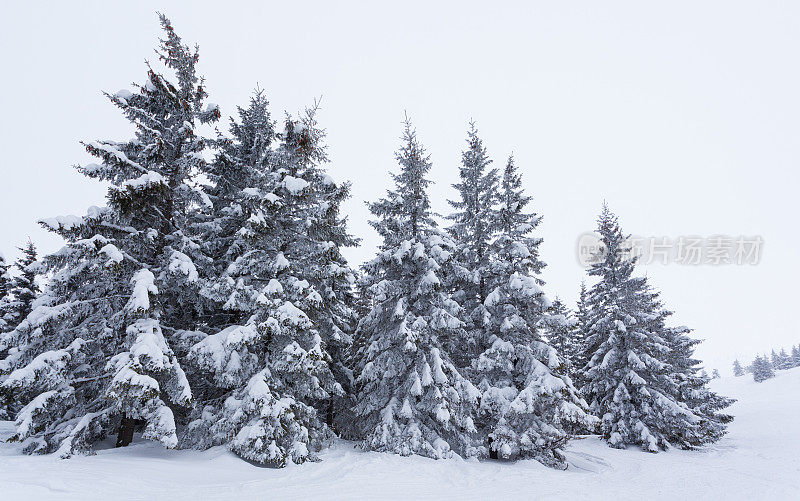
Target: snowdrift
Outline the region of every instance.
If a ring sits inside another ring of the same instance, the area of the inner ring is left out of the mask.
[[[701,451],[671,451],[652,455],[636,449],[615,451],[593,436],[573,441],[567,449],[569,468],[565,471],[551,470],[534,461],[506,462],[489,461],[435,460],[359,451],[353,442],[341,441],[321,455],[324,461],[276,470],[255,467],[219,447],[206,451],[170,451],[152,442],[137,442],[128,448],[99,450],[96,455],[60,460],[53,456],[27,456],[19,454],[16,444],[0,443],[0,492],[5,500],[168,499],[172,500],[339,499],[674,499],[800,499],[800,368],[777,372],[776,378],[757,384],[748,376],[713,380],[712,390],[739,399],[729,410],[736,417],[725,439]],[[0,421],[0,437],[10,436],[12,423]]]

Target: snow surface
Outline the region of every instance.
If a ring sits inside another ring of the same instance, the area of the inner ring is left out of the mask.
[[[551,470],[532,460],[519,462],[440,460],[359,451],[352,442],[340,441],[321,455],[324,461],[279,469],[260,468],[241,460],[220,446],[203,452],[167,450],[155,443],[138,441],[125,449],[111,449],[111,440],[95,456],[78,456],[63,461],[54,456],[20,456],[17,444],[0,444],[0,489],[2,499],[58,500],[133,499],[206,500],[305,499],[615,499],[700,499],[707,500],[800,499],[800,369],[777,372],[777,377],[757,384],[749,376],[713,380],[713,390],[740,400],[729,409],[736,417],[727,436],[714,446],[698,452],[676,450],[652,455],[636,449],[622,450],[611,449],[594,436],[573,441],[566,452],[570,467],[566,471]],[[0,436],[8,437],[13,429],[10,422],[0,422]]]

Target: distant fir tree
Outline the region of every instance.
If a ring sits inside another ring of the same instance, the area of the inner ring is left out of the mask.
[[[581,281],[579,295],[574,316],[575,321],[573,325],[571,345],[573,350],[570,358],[573,370],[572,375],[575,383],[579,388],[582,384],[582,371],[590,359],[587,344],[588,331],[590,322],[590,317],[588,291],[586,287],[585,281]]]
[[[6,263],[4,255],[0,252],[0,333],[13,329],[13,316],[11,304],[12,298],[11,294],[12,278],[9,272],[11,266]],[[0,398],[0,420],[8,420],[14,412],[9,406],[13,406],[13,401],[6,402],[4,398]],[[0,361],[7,356],[7,347],[0,349]]]
[[[28,244],[24,247],[19,248],[23,255],[13,264],[17,271],[16,276],[12,277],[8,270],[8,266],[2,266],[0,281],[5,294],[0,295],[0,332],[11,331],[21,323],[33,309],[34,302],[40,291],[37,282],[39,271],[37,267],[37,253],[34,244],[29,240]],[[7,418],[15,415],[21,406],[9,394],[5,398],[0,397],[0,416]],[[7,347],[0,347],[0,359],[7,357],[10,350],[17,348],[10,343]],[[0,380],[5,379],[0,373]]]
[[[455,211],[447,217],[454,223],[447,229],[456,244],[456,270],[448,285],[454,290],[453,297],[464,308],[465,331],[468,335],[466,339],[456,340],[449,348],[458,366],[467,366],[484,347],[485,341],[482,336],[486,314],[485,302],[489,289],[486,278],[490,275],[491,257],[490,247],[496,230],[495,206],[499,198],[497,169],[490,167],[492,162],[480,137],[474,122],[470,122],[467,140],[467,149],[463,151],[459,172],[460,182],[453,185],[459,195],[458,199],[448,201]]]
[[[11,304],[12,299],[11,292],[13,281],[10,271],[11,265],[6,262],[4,254],[0,253],[0,333],[8,330],[13,329],[13,316]]]
[[[562,340],[566,338],[566,308],[556,306],[556,311],[541,289],[542,280],[537,276],[545,264],[538,258],[538,249],[541,239],[530,235],[541,219],[527,208],[531,198],[525,195],[513,159],[509,159],[503,174],[499,208],[495,225],[499,233],[492,245],[491,269],[487,283],[489,292],[484,302],[486,317],[484,324],[487,346],[474,363],[473,376],[482,393],[478,422],[480,444],[476,454],[507,458],[534,458],[550,467],[563,468],[567,466],[561,452],[574,427],[593,428],[597,420],[586,413],[587,406],[568,376],[568,362],[545,340],[545,335],[560,331]]]
[[[220,151],[215,161],[208,166],[208,176],[214,183],[210,193],[215,215],[210,224],[201,225],[209,230],[204,240],[220,265],[214,277],[206,282],[202,293],[212,301],[214,314],[208,322],[219,331],[201,339],[190,348],[188,358],[200,375],[210,375],[211,381],[203,386],[201,401],[186,434],[186,445],[203,448],[224,443],[237,454],[252,461],[279,466],[307,461],[330,437],[332,398],[344,396],[343,382],[349,386],[341,358],[334,360],[328,350],[338,347],[337,356],[349,348],[354,313],[351,308],[353,275],[340,253],[341,247],[355,244],[339,214],[339,205],[347,194],[348,185],[336,185],[321,166],[325,161],[321,130],[316,127],[313,110],[300,120],[287,119],[285,131],[276,134],[263,91],[256,91],[247,109],[238,109],[238,118],[230,124],[231,139],[219,139]]]
[[[757,356],[752,365],[752,373],[755,382],[762,382],[775,376],[772,366],[768,357],[765,355],[763,356]]]
[[[572,366],[571,360],[575,350],[573,343],[573,339],[576,322],[570,309],[557,297],[548,308],[540,321],[540,326],[543,330],[544,338],[569,365]]]
[[[462,338],[464,325],[459,306],[443,287],[444,276],[454,267],[455,243],[435,226],[427,191],[430,182],[426,177],[431,168],[431,162],[410,123],[406,119],[401,148],[395,155],[401,170],[392,176],[395,186],[381,199],[368,205],[376,219],[370,222],[383,239],[377,257],[364,266],[364,280],[373,302],[370,312],[361,320],[356,335],[356,404],[354,409],[357,427],[367,449],[404,455],[417,454],[433,458],[449,457],[455,452],[469,454],[473,435],[476,431],[473,419],[479,396],[477,389],[459,372],[444,347],[447,340]]]
[[[62,457],[89,450],[94,443],[117,431],[117,446],[129,445],[136,430],[170,448],[178,444],[175,415],[192,404],[192,394],[185,374],[172,349],[169,333],[192,323],[197,313],[192,296],[198,282],[197,268],[191,256],[198,256],[199,244],[189,237],[187,221],[194,208],[204,206],[205,196],[191,175],[202,170],[205,141],[195,132],[199,124],[214,122],[220,116],[216,106],[202,107],[207,92],[196,72],[198,52],[184,45],[165,16],[159,15],[164,34],[158,52],[159,58],[172,73],[173,81],[148,65],[147,81],[133,92],[125,90],[107,96],[133,126],[136,138],[126,142],[101,140],[85,143],[86,150],[101,162],[78,168],[83,175],[109,183],[106,208],[91,207],[85,217],[66,216],[41,221],[44,226],[63,237],[67,243],[62,249],[44,259],[44,265],[53,275],[34,309],[15,330],[0,337],[0,347],[12,347],[0,365],[0,371],[7,375],[0,389],[25,405],[16,417],[16,432],[10,439],[21,442],[24,452],[55,452]]]
[[[587,343],[591,357],[584,370],[585,383],[582,389],[595,414],[602,417],[601,432],[611,447],[623,448],[627,445],[640,445],[645,451],[656,452],[671,446],[694,447],[715,439],[723,433],[726,417],[715,413],[716,409],[724,407],[728,401],[712,394],[705,387],[706,379],[699,375],[698,362],[690,357],[696,342],[687,337],[687,328],[669,328],[664,324],[671,313],[663,308],[658,293],[653,291],[645,278],[632,276],[637,258],[626,256],[626,239],[614,215],[605,204],[598,220],[598,231],[603,250],[588,272],[599,279],[590,292],[590,322]]]
[[[779,361],[779,365],[778,369],[785,370],[792,368],[792,364],[791,357],[787,353],[783,347],[778,354]]]
[[[800,367],[800,345],[797,345],[792,347],[791,353],[792,367]]]
[[[746,373],[745,372],[740,363],[737,358],[733,363],[733,372],[734,376],[738,377],[742,376]]]
[[[711,377],[711,379],[718,379],[721,377],[719,372],[718,369],[713,369]]]
[[[774,370],[780,370],[782,367],[782,361],[779,353],[778,353],[773,349],[771,352],[771,365]]]
[[[22,256],[16,261],[14,266],[17,270],[17,274],[12,280],[11,289],[10,294],[12,298],[9,305],[11,318],[9,322],[9,327],[15,327],[26,318],[33,308],[33,305],[40,291],[36,280],[38,275],[38,271],[36,267],[37,257],[37,251],[33,242],[29,241],[27,245],[18,249],[22,252]]]

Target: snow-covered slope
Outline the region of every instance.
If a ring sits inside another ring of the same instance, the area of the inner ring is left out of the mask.
[[[653,455],[636,450],[612,450],[595,438],[572,441],[567,453],[570,465],[567,471],[550,470],[531,460],[516,463],[439,460],[361,452],[344,440],[323,454],[323,462],[274,470],[252,466],[218,447],[207,451],[167,451],[157,444],[141,442],[124,449],[103,450],[93,456],[61,460],[51,456],[22,456],[13,444],[0,444],[0,498],[7,500],[56,499],[168,499],[172,500],[259,499],[712,499],[800,499],[800,369],[778,372],[776,378],[757,384],[748,377],[719,379],[713,382],[714,391],[740,399],[730,410],[736,417],[728,436],[714,446],[699,452],[675,451]],[[0,422],[0,433],[4,438],[11,432],[11,423]]]

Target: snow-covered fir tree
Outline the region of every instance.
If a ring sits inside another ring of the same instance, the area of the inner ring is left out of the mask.
[[[575,350],[573,343],[573,338],[576,321],[571,310],[557,297],[552,302],[550,307],[540,321],[540,326],[543,332],[544,338],[570,366],[570,373],[572,365],[571,361]]]
[[[664,324],[671,313],[664,309],[656,292],[648,284],[646,278],[632,276],[637,258],[627,256],[626,240],[613,213],[605,205],[598,219],[598,232],[601,239],[602,251],[588,273],[598,278],[590,292],[590,317],[587,344],[591,357],[584,370],[585,383],[582,389],[595,414],[602,418],[601,431],[610,446],[622,448],[628,445],[638,445],[647,451],[656,452],[671,446],[694,447],[715,439],[724,431],[725,417],[714,412],[726,405],[727,400],[712,394],[705,387],[706,380],[698,374],[698,362],[690,358],[695,342],[688,337],[686,328],[669,328]]]
[[[739,377],[744,375],[746,373],[745,372],[737,358],[733,363],[733,373],[735,377]]]
[[[453,185],[459,196],[457,200],[448,200],[454,211],[447,217],[454,223],[447,229],[456,244],[456,268],[447,285],[453,290],[453,298],[464,308],[464,315],[466,338],[457,340],[448,348],[459,366],[467,366],[484,347],[485,340],[482,336],[486,314],[484,302],[488,294],[491,256],[490,247],[495,231],[495,206],[499,198],[497,169],[490,167],[492,162],[480,137],[474,122],[470,122],[467,140],[467,149],[463,151],[459,173],[460,182]]]
[[[356,311],[355,285],[356,273],[349,265],[342,253],[342,249],[357,245],[359,240],[347,232],[347,219],[342,213],[342,204],[350,195],[350,182],[335,182],[323,166],[328,162],[323,141],[324,131],[316,125],[316,106],[305,113],[301,120],[288,121],[281,151],[283,167],[288,173],[282,181],[288,190],[293,176],[306,182],[308,186],[295,196],[298,201],[293,223],[302,237],[296,239],[287,255],[294,256],[299,279],[308,281],[322,299],[309,305],[307,312],[323,341],[327,354],[331,357],[328,363],[337,383],[345,388],[346,395],[332,394],[330,398],[319,401],[317,407],[325,416],[325,421],[347,435],[352,427],[352,374],[350,354],[354,333],[359,317]]]
[[[16,269],[16,276],[12,276],[8,266],[0,265],[0,292],[4,292],[0,296],[0,333],[10,331],[20,324],[31,311],[35,300],[40,291],[37,282],[39,271],[37,267],[37,252],[34,244],[30,240],[25,247],[18,248],[22,253],[21,257],[13,264]],[[14,416],[19,409],[19,402],[15,401],[9,393],[5,398],[0,397],[0,416],[7,418]],[[0,347],[0,359],[5,358],[14,346],[10,342],[8,346]],[[0,380],[5,379],[0,372]]]
[[[454,267],[455,243],[437,228],[431,212],[427,189],[430,183],[426,176],[431,168],[431,162],[410,123],[406,120],[401,149],[395,154],[401,170],[393,176],[394,189],[388,191],[385,197],[368,205],[376,219],[370,222],[383,239],[377,257],[365,265],[364,281],[374,304],[370,311],[361,321],[356,334],[358,351],[355,356],[357,401],[355,408],[356,421],[365,447],[372,450],[397,453],[403,455],[418,454],[434,458],[450,457],[453,453],[470,454],[473,436],[476,431],[473,420],[480,393],[459,371],[444,348],[448,340],[464,336],[460,308],[443,287],[444,278]]]
[[[203,288],[203,295],[211,301],[213,314],[208,324],[218,332],[202,338],[191,347],[188,356],[197,373],[209,379],[197,385],[202,393],[194,420],[189,424],[185,444],[201,448],[225,443],[238,455],[257,462],[283,466],[289,461],[303,463],[330,438],[332,398],[345,396],[341,380],[349,384],[341,357],[335,363],[328,349],[334,347],[338,356],[349,346],[352,320],[352,273],[340,253],[341,247],[355,244],[339,214],[339,205],[347,195],[348,185],[336,185],[321,166],[327,160],[312,110],[300,120],[287,119],[284,132],[276,133],[263,91],[256,92],[247,108],[240,108],[230,127],[231,138],[220,138],[217,159],[208,166],[208,175],[215,185],[210,189],[214,218],[202,224],[209,251],[222,265]]]
[[[752,364],[752,371],[754,382],[762,382],[775,376],[772,366],[768,357],[766,355],[762,356],[757,356]]]
[[[481,403],[477,420],[480,444],[476,449],[479,454],[507,458],[534,458],[546,465],[559,468],[567,467],[561,451],[574,427],[593,428],[596,419],[586,413],[587,407],[568,375],[568,363],[544,338],[543,324],[563,326],[568,322],[561,312],[548,312],[552,305],[540,288],[542,281],[538,275],[544,264],[538,257],[538,249],[541,239],[531,235],[541,218],[527,208],[531,199],[522,188],[521,178],[511,158],[504,169],[500,193],[500,203],[494,225],[498,234],[492,243],[490,268],[486,285],[489,291],[484,302],[486,347],[473,364],[473,376],[481,391]]]
[[[4,255],[0,252],[0,332],[4,332],[13,328],[12,309],[11,304],[12,298],[11,294],[12,284],[12,277],[10,272],[11,266],[5,259]]]
[[[782,361],[779,353],[777,352],[773,349],[771,352],[771,356],[770,358],[772,367],[775,371],[781,369]]]
[[[733,420],[733,416],[720,412],[735,402],[735,400],[718,395],[708,388],[709,381],[714,377],[719,377],[718,371],[714,370],[710,378],[706,371],[700,369],[701,360],[694,358],[695,347],[702,342],[691,337],[691,330],[686,327],[669,328],[662,325],[657,331],[669,348],[666,360],[671,379],[677,386],[677,400],[687,406],[698,419],[692,426],[675,432],[676,436],[669,441],[674,445],[678,445],[684,448],[692,448],[717,441],[726,433],[726,425]],[[665,320],[673,313],[661,308],[657,314]]]
[[[13,329],[13,310],[11,304],[12,298],[11,294],[12,280],[10,272],[11,265],[6,263],[4,254],[0,253],[0,333]],[[13,412],[10,408],[14,403],[11,398],[5,399],[0,394],[0,419],[7,420]],[[7,348],[0,348],[0,360],[4,358],[7,354]]]
[[[778,354],[779,362],[779,370],[786,370],[792,368],[792,361],[791,357],[783,347]]]
[[[196,313],[190,294],[195,290],[199,274],[191,256],[198,254],[199,246],[187,233],[187,220],[193,209],[204,204],[204,196],[191,176],[202,168],[205,142],[197,133],[198,124],[216,121],[220,113],[215,106],[203,107],[206,91],[196,72],[198,52],[184,45],[167,18],[159,16],[164,35],[157,53],[171,75],[167,76],[148,64],[147,80],[133,91],[125,90],[106,95],[134,127],[135,137],[128,141],[97,140],[85,143],[86,150],[101,162],[78,168],[83,175],[109,183],[106,207],[91,207],[84,217],[66,216],[43,220],[42,225],[66,239],[66,246],[43,260],[52,277],[30,313],[13,332],[2,335],[0,346],[10,349],[0,368],[6,376],[1,390],[25,405],[16,417],[16,431],[11,440],[21,441],[25,452],[56,452],[63,457],[90,449],[93,443],[117,431],[117,445],[124,446],[131,442],[135,430],[141,430],[144,438],[157,440],[169,448],[177,445],[175,413],[190,406],[193,397],[186,377],[170,345],[170,332],[191,322]]]
[[[11,289],[8,295],[5,311],[7,325],[11,328],[16,327],[32,311],[33,303],[40,291],[37,282],[38,270],[36,265],[37,261],[37,251],[33,242],[29,241],[27,245],[18,249],[22,252],[21,257],[15,262],[16,274],[11,280]]]
[[[581,280],[579,295],[574,315],[574,319],[571,342],[572,352],[570,359],[573,371],[572,376],[576,386],[580,387],[582,384],[582,371],[588,362],[589,356],[587,342],[588,331],[590,320],[588,292],[585,281]]]
[[[792,347],[791,352],[792,367],[800,367],[800,345],[796,345]]]
[[[719,372],[718,369],[713,369],[711,377],[711,379],[718,379],[721,377]]]

